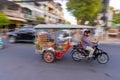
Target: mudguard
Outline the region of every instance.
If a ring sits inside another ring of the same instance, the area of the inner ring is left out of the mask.
[[[50,51],[55,52],[55,49],[51,47],[50,48],[46,48],[42,50],[43,54],[45,51]]]

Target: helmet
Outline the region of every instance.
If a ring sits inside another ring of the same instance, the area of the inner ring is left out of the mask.
[[[86,29],[84,29],[83,31],[83,35],[85,33],[90,33],[90,30]]]

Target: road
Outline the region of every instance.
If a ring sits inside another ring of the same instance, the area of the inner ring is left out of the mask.
[[[0,50],[0,80],[120,80],[120,45],[115,45],[105,44],[100,47],[110,54],[110,62],[107,64],[100,64],[95,61],[91,62],[84,61],[82,62],[74,62],[71,58],[70,54],[69,53],[65,54],[62,60],[59,60],[54,63],[46,63],[42,60],[40,55],[33,54],[35,53],[34,45],[29,43],[18,43],[14,44],[6,44],[6,48],[2,50]]]

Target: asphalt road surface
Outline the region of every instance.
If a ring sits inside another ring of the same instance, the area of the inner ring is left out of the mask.
[[[40,55],[33,54],[35,53],[34,45],[29,43],[17,43],[15,44],[6,44],[6,48],[2,50],[0,50],[0,80],[120,80],[120,45],[111,45],[105,44],[107,45],[102,45],[101,48],[105,50],[110,56],[110,60],[108,64],[100,64],[96,62],[98,61],[89,62],[85,61],[81,62],[74,62],[71,57],[69,53],[68,53],[64,55],[62,60],[57,60],[56,62],[52,63],[46,63],[42,60]]]

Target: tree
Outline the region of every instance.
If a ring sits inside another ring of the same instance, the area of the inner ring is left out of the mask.
[[[10,23],[9,19],[6,17],[7,16],[2,13],[0,13],[0,27],[7,25],[11,24]]]
[[[71,22],[67,21],[66,20],[65,24],[71,24]]]
[[[35,18],[39,21],[44,21],[45,19],[46,18],[42,17],[39,16]]]
[[[112,11],[114,11],[114,7],[110,6],[109,5],[109,9]]]
[[[113,16],[113,18],[112,22],[116,24],[120,24],[120,13],[116,14]]]
[[[84,24],[84,23],[86,20],[92,22],[93,22],[93,21],[97,16],[98,12],[99,14],[102,8],[102,5],[101,0],[69,0],[67,3],[67,7],[68,11],[69,11],[76,17],[78,24]]]

